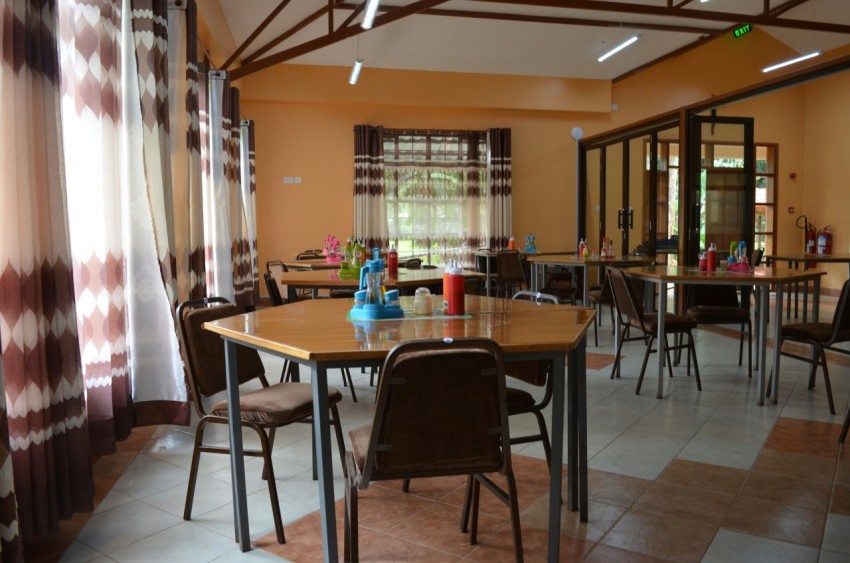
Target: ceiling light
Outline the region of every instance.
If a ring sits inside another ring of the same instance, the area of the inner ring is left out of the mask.
[[[771,66],[766,67],[761,71],[764,73],[770,72],[777,69],[797,63],[806,60],[819,56],[821,53],[817,51],[808,54],[776,64]]]
[[[361,23],[361,27],[367,30],[372,28],[373,24],[379,4],[380,0],[368,0],[363,19]]]
[[[349,80],[349,84],[354,85],[356,84],[361,70],[364,62],[364,60],[359,58],[355,60],[351,70],[351,72]]]
[[[710,0],[700,0],[701,3],[705,3],[709,1]]]
[[[598,58],[598,62],[602,62],[611,56],[622,50],[632,44],[638,40],[639,36],[633,36],[614,48],[609,51]]]

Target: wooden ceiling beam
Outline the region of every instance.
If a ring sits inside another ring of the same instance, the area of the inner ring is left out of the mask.
[[[231,72],[231,79],[235,80],[299,56],[330,45],[365,32],[359,25],[350,25],[344,28],[340,28],[333,32],[260,59],[254,58]],[[375,18],[373,28],[379,27],[444,3],[449,0],[418,0],[390,13],[382,14]],[[326,6],[319,11],[327,11]]]
[[[292,0],[282,0],[278,6],[274,9],[272,11],[222,65],[222,69],[226,70],[256,38],[276,17],[289,3]]]

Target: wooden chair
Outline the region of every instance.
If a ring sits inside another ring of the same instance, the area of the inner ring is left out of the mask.
[[[523,560],[521,535],[515,478],[512,469],[505,383],[505,365],[500,347],[492,339],[458,339],[410,341],[398,345],[387,355],[378,389],[378,398],[373,422],[350,431],[351,451],[346,453],[347,478],[344,527],[344,561],[358,561],[358,490],[365,490],[374,481],[438,476],[468,475],[467,496],[462,522],[471,510],[472,521],[470,543],[477,543],[478,508],[481,482],[509,507],[516,562]],[[498,473],[505,477],[507,491],[502,490],[486,473]]]
[[[649,314],[644,313],[640,300],[636,296],[633,286],[628,282],[622,270],[609,266],[606,271],[610,281],[616,309],[622,323],[629,327],[640,331],[647,342],[642,365],[635,393],[639,395],[649,355],[653,352],[652,345],[657,336],[658,317],[655,313]],[[665,343],[668,372],[672,378],[672,365],[670,351],[686,347],[689,353],[688,358],[688,373],[690,373],[690,360],[693,359],[697,388],[701,391],[701,384],[692,331],[696,327],[696,323],[688,318],[668,313],[665,317]],[[670,347],[666,338],[668,334],[679,335],[687,335],[688,341],[687,346],[679,344]],[[612,378],[619,373],[621,348],[624,340],[622,333],[618,344]]]
[[[527,287],[527,283],[521,257],[519,251],[500,251],[497,255],[496,263],[497,265],[496,274],[497,296],[510,295],[517,291]]]
[[[810,366],[808,389],[814,389],[815,379],[818,364],[822,365],[825,386],[831,415],[836,415],[827,365],[826,350],[847,354],[850,354],[846,349],[835,347],[836,344],[850,341],[850,280],[846,280],[843,285],[833,318],[831,323],[817,322],[795,323],[782,326],[780,330],[780,354],[807,362]],[[789,351],[782,351],[781,346],[787,341],[797,342],[811,346],[811,357],[802,356]],[[839,440],[843,444],[850,425],[850,411],[848,411]],[[768,385],[772,379],[772,370]],[[771,388],[767,388],[768,396]]]
[[[587,293],[589,305],[595,308],[597,313],[594,322],[594,332],[595,346],[598,347],[598,329],[601,324],[602,305],[607,305],[610,309],[610,316],[613,332],[614,322],[614,310],[615,306],[609,280],[606,275],[601,286],[594,286],[589,288]],[[621,261],[610,263],[611,266],[621,269],[636,266],[645,265],[639,262]],[[630,279],[629,283],[637,290],[639,282]]]
[[[263,275],[269,296],[273,306],[279,306],[284,304],[277,281],[273,278],[269,272],[264,272]]]
[[[220,400],[207,409],[203,400],[226,390],[226,367],[223,342],[219,336],[202,328],[204,323],[238,314],[237,308],[225,299],[217,297],[186,301],[178,307],[180,346],[195,410],[200,419],[195,431],[195,441],[183,518],[190,521],[201,452],[230,455],[229,446],[204,445],[203,440],[206,424],[228,424],[228,404],[226,399]],[[278,543],[285,543],[285,539],[271,455],[276,429],[296,422],[312,424],[313,401],[311,384],[305,383],[280,383],[270,386],[265,376],[263,364],[257,351],[249,347],[237,346],[238,381],[241,385],[257,379],[261,385],[260,389],[240,394],[241,425],[256,431],[262,450],[244,450],[244,456],[262,457],[264,461],[263,475],[268,484],[277,539]],[[337,405],[342,399],[341,393],[334,388],[328,387],[328,401],[340,453],[344,459],[344,443]]]

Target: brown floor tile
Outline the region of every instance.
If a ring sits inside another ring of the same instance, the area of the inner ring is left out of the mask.
[[[603,369],[613,364],[615,355],[586,352],[586,368],[589,370],[598,370]],[[601,326],[599,330],[602,330]]]
[[[810,455],[767,449],[763,449],[753,465],[752,469],[757,471],[815,481],[832,482],[835,464],[825,462],[823,458]]]
[[[782,417],[780,417],[775,424],[771,433],[765,443],[764,448],[781,451],[803,454],[832,459],[836,458],[838,453],[838,437],[840,433],[840,426],[835,424]]]
[[[452,476],[448,477],[426,478],[411,480],[408,494],[435,500],[441,500],[459,488],[463,488],[466,483],[466,476]],[[393,480],[391,481],[382,481],[371,483],[370,488],[379,487],[397,491],[402,491],[402,480]]]
[[[846,444],[841,448],[838,460],[835,470],[835,483],[850,486],[850,439],[848,439]]]
[[[319,562],[323,560],[323,550],[321,532],[321,522],[319,512],[314,512],[295,522],[284,527],[286,539],[286,544],[277,544],[276,533],[272,532],[253,542],[252,546],[263,550],[288,560],[303,563]],[[342,554],[343,546],[343,522],[342,518],[337,518],[337,536],[339,553]],[[361,541],[370,534],[377,534],[367,529],[361,531]],[[343,513],[339,510],[339,506],[337,502],[337,516],[341,517]]]
[[[407,519],[388,531],[388,535],[403,540],[430,547],[437,550],[459,556],[466,556],[476,547],[469,544],[469,534],[465,534],[460,531],[460,522],[461,512],[458,507],[435,502],[429,507]],[[486,542],[488,538],[499,531],[508,520],[481,513],[479,517],[478,537],[481,542]]]
[[[815,547],[820,547],[826,516],[826,511],[817,511],[784,505],[775,502],[747,497],[739,496],[730,508],[723,522],[722,527],[749,534]]]
[[[683,518],[719,526],[735,498],[735,494],[683,486],[670,483],[656,482],[643,494],[633,506],[633,510],[655,514],[674,519]]]
[[[665,560],[640,553],[620,549],[602,544],[597,544],[589,554],[583,559],[583,563],[659,563]]]
[[[517,500],[520,513],[524,511],[541,496],[548,495],[548,485],[543,486],[518,480],[517,478]],[[501,518],[509,518],[509,507],[483,486],[481,486],[479,509],[482,514],[489,514]],[[454,490],[440,501],[460,508],[464,505],[466,486]],[[496,474],[489,476],[497,486],[507,491],[507,482],[503,476]]]
[[[652,483],[652,481],[591,469],[588,472],[588,495],[590,499],[627,508],[631,506]],[[563,485],[566,491],[566,474]]]
[[[682,561],[699,561],[709,546],[718,529],[716,526],[682,518],[673,519],[663,516],[630,510],[601,541],[606,545],[663,559]]]
[[[463,561],[475,561],[485,563],[509,563],[514,561],[514,550],[511,530],[509,523],[498,533],[488,538],[486,542],[480,543]],[[548,534],[545,530],[523,527],[522,532],[523,555],[525,561],[532,562],[546,561],[548,554]],[[570,537],[562,536],[560,540],[559,561],[566,562],[579,561],[589,549],[593,548],[593,543]]]
[[[524,456],[512,455],[512,466],[518,482],[537,485],[548,489],[550,475],[548,466],[545,460]],[[565,462],[562,472],[566,476],[567,466]]]
[[[741,491],[740,495],[772,501],[782,504],[824,512],[828,510],[831,486],[828,482],[803,479],[788,476],[756,471],[751,471]]]
[[[850,516],[850,486],[836,483],[832,493],[832,503],[831,501],[829,512],[843,515]]]
[[[622,507],[591,501],[589,501],[588,522],[580,522],[578,511],[572,511],[564,504],[561,508],[561,535],[592,541],[598,541],[611,529],[627,510]],[[548,500],[548,495],[543,495],[527,510],[522,513],[521,518],[523,526],[527,526],[542,530],[548,530],[549,525]]]
[[[402,492],[400,488],[396,490],[379,487],[371,487],[364,491],[358,491],[358,502],[359,520],[361,528],[368,528],[374,531],[383,532],[395,526],[406,519],[430,506],[435,501]]]
[[[666,483],[729,493],[737,493],[747,476],[747,470],[738,469],[691,461],[674,459],[659,477],[657,481]]]

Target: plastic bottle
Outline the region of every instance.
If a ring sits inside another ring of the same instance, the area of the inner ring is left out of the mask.
[[[600,257],[605,258],[608,256],[608,239],[607,237],[603,237],[602,241],[602,245],[600,251]]]
[[[582,253],[582,258],[586,260],[590,258],[591,255],[589,247],[585,245],[585,246]]]
[[[465,282],[461,268],[450,268],[448,278],[449,282],[448,299],[448,305],[445,313],[449,315],[463,315],[465,311]]]
[[[515,244],[515,238],[512,236],[511,236],[508,241],[508,250],[515,250],[516,245]]]
[[[578,257],[581,258],[584,256],[584,250],[586,247],[586,243],[584,238],[582,238],[579,243],[578,248]]]
[[[717,262],[717,258],[716,247],[714,243],[711,243],[707,252],[707,271],[712,272],[716,271]]]
[[[395,277],[398,273],[398,253],[394,246],[391,247],[388,253],[388,274]]]

